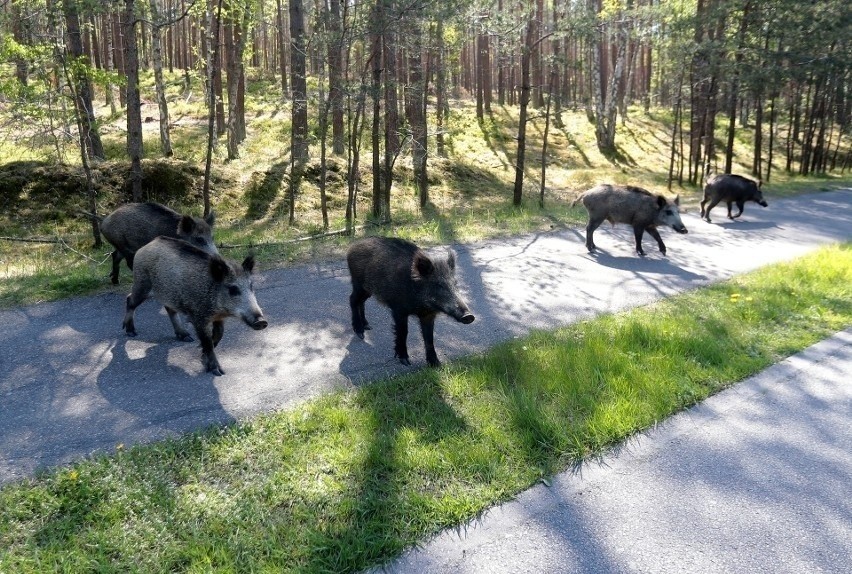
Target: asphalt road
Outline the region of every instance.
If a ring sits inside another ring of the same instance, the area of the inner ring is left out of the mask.
[[[373,327],[364,342],[353,335],[350,325],[348,272],[344,261],[263,272],[256,278],[257,297],[271,325],[258,333],[231,319],[216,353],[227,375],[217,378],[202,372],[198,345],[177,342],[162,307],[150,300],[136,312],[137,339],[129,339],[123,334],[124,294],[111,293],[0,311],[0,483],[28,476],[39,468],[57,465],[117,446],[149,441],[291,405],[335,388],[362,384],[380,376],[407,370],[394,359],[390,313],[370,299],[365,309]],[[742,218],[734,223],[723,218],[724,208],[714,210],[715,222],[707,225],[694,213],[683,214],[688,236],[662,230],[669,256],[663,257],[646,236],[646,258],[635,257],[630,228],[601,226],[595,237],[600,253],[593,256],[584,250],[584,229],[556,231],[457,246],[460,282],[477,320],[466,326],[444,317],[436,323],[436,347],[442,360],[481,351],[496,343],[535,329],[560,326],[597,314],[640,305],[765,265],[799,256],[822,244],[852,239],[852,189],[774,201],[768,192],[769,208],[748,204]],[[425,366],[422,340],[412,319],[409,348],[413,369]]]
[[[479,520],[446,532],[373,573],[461,574],[620,573],[639,572],[727,574],[849,572],[852,557],[852,331],[848,329],[671,418],[653,430],[636,436],[599,460],[585,461],[581,467],[555,477],[550,487],[541,484],[521,494],[516,500],[490,510]]]

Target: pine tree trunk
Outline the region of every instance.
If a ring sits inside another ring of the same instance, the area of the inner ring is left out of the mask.
[[[382,28],[382,40],[385,71],[385,130],[384,137],[385,143],[384,166],[384,188],[382,196],[382,221],[386,223],[391,220],[390,202],[393,179],[394,164],[400,149],[399,126],[399,101],[397,96],[398,82],[397,56],[396,52],[397,48],[394,31],[387,25]],[[394,0],[379,0],[385,3],[384,14],[393,13],[394,7]]]
[[[523,194],[525,158],[527,111],[530,100],[530,62],[533,45],[535,41],[536,27],[530,22],[527,27],[525,40],[522,41],[521,66],[521,81],[520,94],[519,123],[517,140],[518,144],[515,165],[515,178],[513,192],[513,206],[521,206]]]
[[[446,94],[446,88],[444,60],[443,21],[439,19],[436,32],[436,84],[435,88],[436,92],[436,143],[437,153],[439,157],[446,157],[446,153],[444,145],[444,126],[443,122]]]
[[[139,66],[136,33],[136,27],[135,0],[125,0],[124,42],[124,57],[127,82],[127,148],[131,163],[131,171],[130,178],[133,202],[139,202],[142,198],[142,176],[141,161],[143,150],[143,143],[141,113],[141,99],[139,89]]]
[[[302,0],[290,0],[289,6],[291,45],[290,50],[291,60],[292,112],[292,134],[291,153],[294,161],[301,166],[308,162],[308,128],[306,74],[306,45],[304,15]]]
[[[408,39],[411,44],[408,60],[410,73],[409,77],[410,93],[407,103],[407,117],[412,133],[412,158],[415,186],[418,191],[420,208],[424,208],[429,199],[427,172],[427,129],[424,111],[425,85],[422,66],[422,32],[419,22],[415,22],[409,31]]]
[[[382,66],[382,32],[384,12],[382,0],[376,0],[373,8],[372,31],[372,89],[373,111],[371,137],[372,155],[372,216],[378,220],[381,216],[383,203],[382,198],[384,187],[382,182],[383,176],[380,145],[381,106],[382,98],[381,84]]]
[[[329,97],[331,102],[332,124],[332,152],[337,155],[342,155],[344,151],[343,89],[342,76],[342,60],[343,34],[340,7],[341,0],[330,0],[330,32],[331,36],[329,40]]]
[[[163,75],[163,65],[161,40],[162,30],[159,21],[159,9],[157,0],[150,0],[150,6],[152,21],[152,50],[156,97],[159,111],[159,126],[161,149],[164,157],[171,157],[173,153],[170,140],[168,103],[166,99]]]
[[[282,98],[286,98],[289,91],[288,84],[286,43],[284,13],[282,7],[282,0],[276,0],[277,9],[277,13],[278,35],[277,33],[279,56],[279,62],[282,94]]]
[[[105,155],[99,134],[92,101],[92,85],[88,74],[82,66],[73,66],[72,77],[75,84],[74,89],[76,95],[74,103],[80,117],[85,138],[86,151],[90,159],[104,159]],[[69,54],[74,61],[89,65],[88,58],[84,56],[82,36],[80,26],[78,6],[74,0],[63,0],[63,10],[66,22],[67,42]]]

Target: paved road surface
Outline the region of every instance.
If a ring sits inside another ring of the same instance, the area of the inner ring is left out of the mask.
[[[851,328],[671,418],[652,431],[638,435],[612,453],[556,477],[550,488],[539,484],[511,502],[488,511],[482,519],[443,534],[372,573],[468,574],[613,573],[642,572],[722,574],[849,572],[852,565],[852,333]]]
[[[116,292],[0,312],[0,483],[26,476],[39,468],[61,464],[97,451],[111,451],[115,445],[151,441],[214,423],[221,423],[288,406],[337,387],[357,385],[386,374],[406,370],[394,360],[390,314],[370,299],[366,309],[374,328],[363,342],[351,333],[348,302],[349,280],[344,261],[265,272],[256,280],[257,296],[271,324],[258,333],[230,319],[217,353],[227,375],[217,378],[202,372],[198,345],[177,342],[162,308],[151,300],[136,311],[137,339],[128,339],[123,333],[124,296]],[[700,221],[695,213],[683,215],[689,235],[662,230],[670,254],[663,258],[646,237],[646,259],[632,254],[632,231],[624,226],[599,229],[595,238],[601,253],[593,257],[585,252],[582,230],[561,230],[458,247],[460,280],[478,320],[467,326],[442,317],[436,324],[436,346],[442,359],[473,353],[534,328],[556,327],[596,314],[641,305],[681,291],[714,282],[766,264],[799,256],[821,244],[852,239],[852,189],[772,201],[766,210],[750,203],[741,221],[727,222],[719,208],[713,225]],[[412,324],[408,342],[414,369],[426,364],[419,332]]]

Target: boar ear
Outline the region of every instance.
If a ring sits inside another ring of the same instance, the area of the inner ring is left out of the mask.
[[[657,195],[656,200],[659,209],[661,209],[665,207],[667,203],[667,201],[665,197],[661,195]]]
[[[244,271],[250,274],[253,272],[255,264],[255,259],[254,254],[249,254],[242,263],[242,267]]]
[[[762,185],[762,180],[759,179],[757,182],[757,187],[759,191]]]
[[[224,281],[230,271],[228,264],[220,257],[211,257],[209,265],[210,274],[215,282],[220,283]]]
[[[427,277],[432,273],[434,266],[431,260],[421,251],[417,251],[414,256],[414,259],[412,267],[412,275],[416,278]]]
[[[679,195],[680,194],[676,195],[673,201],[673,204],[677,206],[679,206]]]
[[[456,265],[456,254],[454,250],[447,248],[447,262],[451,271],[455,271]]]
[[[178,232],[183,234],[188,235],[192,233],[195,227],[195,223],[193,219],[189,215],[185,215],[181,218],[178,229]]]
[[[214,225],[216,217],[215,212],[211,210],[207,217],[204,219],[207,224],[212,227]]]

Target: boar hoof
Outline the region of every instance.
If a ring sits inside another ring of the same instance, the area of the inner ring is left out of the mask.
[[[405,366],[409,366],[411,365],[410,361],[408,357],[399,357],[399,360],[401,364]]]
[[[442,363],[436,358],[427,361],[429,366],[435,368],[441,367]]]
[[[177,335],[176,337],[179,341],[184,342],[192,342],[195,340],[190,335],[186,334],[182,335]]]
[[[212,375],[217,376],[221,376],[225,374],[223,370],[221,368],[217,367],[209,371]]]
[[[365,322],[363,326],[363,329],[366,330],[372,330],[372,328],[370,324],[366,322]],[[362,339],[363,337],[363,332],[362,334]]]
[[[359,332],[360,331],[355,331],[356,336],[360,339],[363,340],[364,340],[365,336],[363,331]]]

